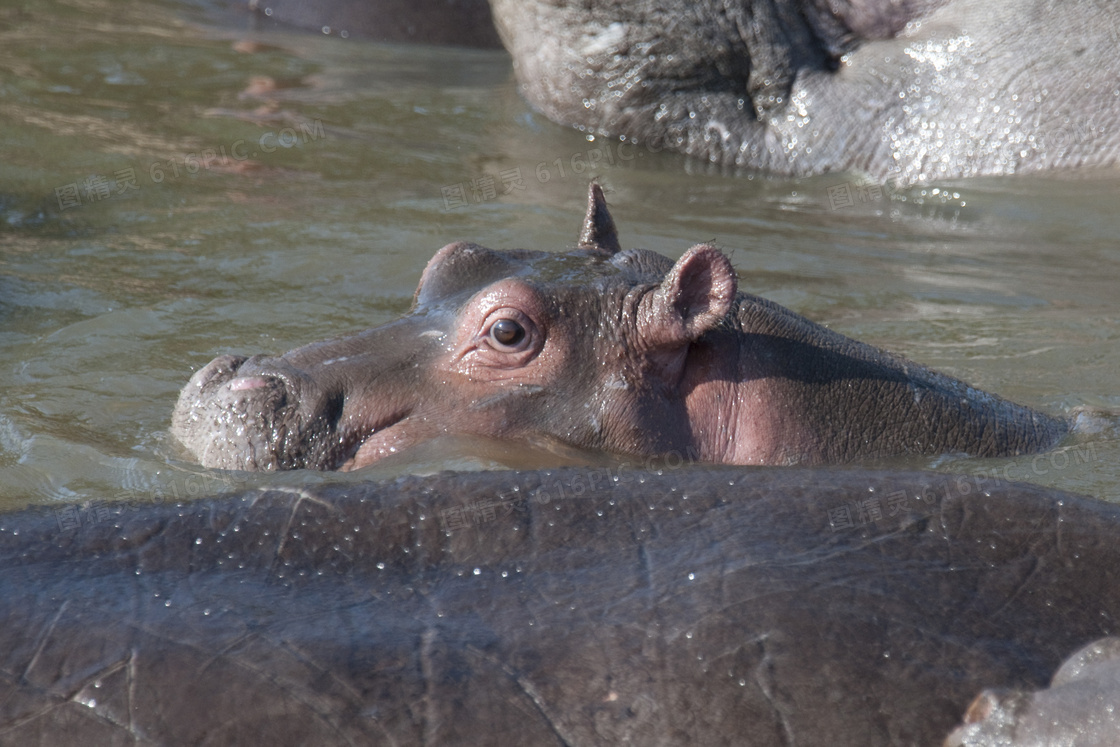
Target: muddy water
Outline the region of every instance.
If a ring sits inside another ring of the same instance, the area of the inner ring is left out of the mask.
[[[494,444],[450,442],[430,446],[398,463],[342,478],[307,474],[219,475],[185,462],[165,433],[177,392],[193,371],[219,353],[273,352],[384,322],[405,311],[422,267],[437,248],[459,238],[497,247],[565,248],[575,243],[589,173],[606,185],[624,243],[678,256],[693,242],[712,240],[733,254],[745,290],[764,295],[852,336],[884,346],[1024,403],[1062,413],[1086,407],[1120,411],[1120,176],[986,180],[890,190],[847,175],[791,182],[720,173],[668,154],[586,136],[548,123],[519,100],[505,53],[362,44],[353,40],[249,31],[245,20],[186,4],[72,1],[0,11],[0,509],[40,503],[79,504],[87,521],[106,500],[182,498],[252,485],[358,478],[392,472],[547,463],[568,455],[510,452]],[[1120,500],[1120,446],[1113,417],[1040,459],[980,460],[944,458],[916,465],[971,474],[962,491],[1010,476]]]

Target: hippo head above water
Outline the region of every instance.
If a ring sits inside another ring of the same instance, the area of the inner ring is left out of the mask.
[[[578,447],[645,457],[674,454],[714,463],[747,464],[837,463],[907,454],[963,453],[985,457],[1046,450],[1066,433],[1066,424],[822,327],[765,299],[737,293],[737,276],[727,257],[711,245],[694,245],[676,262],[645,249],[622,250],[599,185],[592,183],[584,226],[576,250],[558,253],[525,250],[495,251],[468,243],[453,243],[437,252],[422,274],[411,313],[395,322],[348,337],[304,346],[278,357],[220,356],[197,372],[183,390],[173,416],[172,434],[205,466],[230,469],[355,469],[441,435],[472,435],[511,440],[556,441]]]

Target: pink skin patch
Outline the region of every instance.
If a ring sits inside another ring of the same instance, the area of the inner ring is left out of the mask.
[[[351,471],[371,464],[430,438],[432,434],[421,435],[409,432],[412,424],[404,425],[404,421],[397,421],[391,425],[378,429],[368,437],[360,446],[351,459],[338,467],[339,471]]]
[[[228,383],[230,391],[239,391],[257,389],[268,385],[268,379],[258,376],[251,376],[234,379]]]

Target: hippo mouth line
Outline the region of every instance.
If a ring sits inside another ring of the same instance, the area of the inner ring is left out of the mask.
[[[389,445],[394,428],[407,419],[407,414],[397,419],[389,420],[384,424],[374,428],[363,436],[348,440],[339,453],[339,460],[323,469],[348,472],[368,465],[382,458],[395,454],[403,448],[403,439],[400,445]],[[371,457],[371,453],[377,456]]]
[[[399,449],[396,427],[408,419],[413,411],[412,407],[391,408],[371,418],[367,413],[357,417],[346,411],[346,395],[341,393],[321,396],[322,402],[313,404],[313,415],[303,416],[299,391],[291,377],[282,372],[236,374],[223,385],[232,394],[243,392],[252,397],[255,392],[277,390],[282,393],[277,411],[295,416],[296,424],[293,429],[289,421],[274,430],[274,447],[286,452],[288,444],[299,444],[301,453],[318,452],[318,458],[308,458],[302,466],[310,469],[348,471],[353,468],[357,454],[364,450],[366,464],[377,460],[371,454],[381,457],[396,453]],[[321,448],[307,448],[318,441]]]
[[[396,453],[404,448],[409,439],[400,437],[400,427],[412,416],[412,408],[406,408],[398,411],[391,411],[387,417],[377,420],[372,426],[356,430],[340,437],[340,446],[337,459],[331,464],[322,466],[321,469],[344,471],[355,469]],[[359,454],[364,457],[359,465]]]

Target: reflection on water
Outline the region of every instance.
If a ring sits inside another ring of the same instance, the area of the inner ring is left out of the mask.
[[[714,172],[706,165],[620,143],[598,141],[547,123],[519,100],[504,53],[369,44],[307,35],[255,35],[237,30],[240,19],[206,15],[189,4],[89,1],[0,10],[0,364],[0,506],[63,500],[91,504],[123,498],[187,498],[221,490],[440,469],[560,463],[587,456],[449,440],[359,475],[219,475],[182,461],[165,433],[177,391],[196,368],[222,352],[275,352],[386,321],[405,311],[425,261],[442,245],[463,238],[497,247],[567,248],[575,243],[588,176],[595,174],[606,184],[623,243],[678,256],[692,243],[712,240],[732,253],[744,290],[764,295],[847,334],[887,347],[1026,404],[1069,413],[1080,407],[1119,410],[1120,270],[1120,180],[1106,174],[960,182],[896,191],[848,174],[794,182]],[[941,460],[908,463],[999,479],[1027,479],[1120,500],[1120,447],[1112,418],[1043,460]]]

